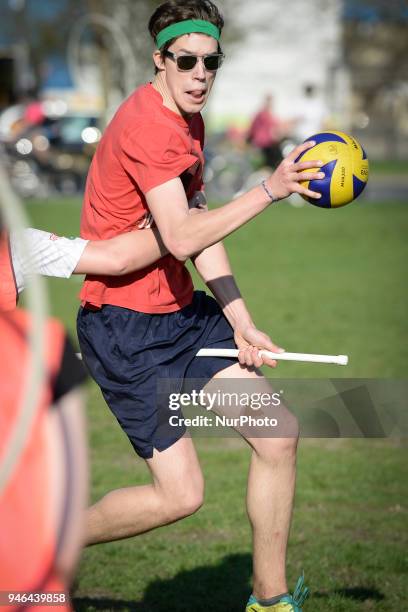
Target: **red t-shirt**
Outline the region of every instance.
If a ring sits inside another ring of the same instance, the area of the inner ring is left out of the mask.
[[[140,87],[122,104],[106,130],[93,159],[88,176],[81,218],[81,237],[92,240],[105,239],[136,229],[142,231],[150,214],[145,195],[149,190],[174,178],[180,177],[186,190],[187,200],[202,188],[204,131],[204,124],[200,114],[196,114],[188,121],[163,105],[162,97],[150,83]],[[87,276],[80,295],[83,304],[99,307],[103,304],[110,304],[148,313],[164,313],[179,310],[192,301],[193,285],[191,277],[185,265],[169,254],[145,269],[130,274],[124,277]]]

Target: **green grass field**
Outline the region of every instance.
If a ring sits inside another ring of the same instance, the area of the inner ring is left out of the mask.
[[[374,173],[378,175],[397,175],[406,176],[407,169],[407,165],[406,160],[395,160],[388,159],[384,160],[370,160],[370,172]]]
[[[281,202],[225,241],[238,282],[259,328],[267,331],[276,342],[290,351],[350,354],[350,365],[346,368],[300,364],[281,364],[277,370],[264,372],[272,378],[407,378],[408,352],[406,341],[408,295],[406,273],[408,257],[408,209],[405,203],[366,204],[362,201],[338,211],[321,210],[308,206],[297,210]],[[303,568],[313,595],[304,610],[341,612],[404,610],[408,598],[407,511],[406,444],[403,440],[323,440],[302,440],[299,449],[297,494],[289,550],[288,575],[292,587]],[[237,439],[200,439],[196,442],[206,479],[206,503],[199,513],[179,523],[129,541],[93,547],[84,551],[74,590],[76,610],[138,610],[145,612],[223,611],[241,612],[251,586],[250,533],[245,513],[244,496],[249,454],[245,444]],[[88,400],[91,465],[91,492],[93,501],[112,488],[149,482],[144,463],[133,455],[130,446],[105,405],[96,386],[90,382]],[[73,235],[78,233],[80,203],[76,199],[26,205],[33,226]],[[80,279],[49,281],[51,311],[62,318],[74,335]]]

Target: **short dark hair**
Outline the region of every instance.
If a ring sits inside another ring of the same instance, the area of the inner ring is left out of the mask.
[[[169,26],[182,21],[193,19],[208,21],[216,26],[221,32],[224,26],[224,20],[222,15],[214,3],[209,0],[169,0],[159,6],[150,18],[148,26],[150,34],[155,42],[157,36],[160,31]],[[161,50],[162,59],[165,53],[177,38],[173,38],[166,43]],[[219,44],[219,52],[222,51]]]

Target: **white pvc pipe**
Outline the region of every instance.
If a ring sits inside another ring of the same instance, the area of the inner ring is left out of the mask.
[[[259,354],[275,360],[321,363],[344,365],[348,365],[348,355],[321,355],[315,354],[293,353],[286,352],[282,353],[273,353],[262,349]],[[227,357],[238,358],[239,349],[201,349],[196,355],[200,357],[207,357],[211,356],[216,357]]]
[[[282,353],[273,353],[262,349],[259,354],[275,360],[304,362],[317,363],[335,364],[344,366],[348,364],[348,355],[321,355],[315,354],[293,353],[286,352]],[[200,349],[196,356],[201,357],[225,357],[238,358],[239,349]],[[77,358],[82,359],[82,355],[77,352]]]

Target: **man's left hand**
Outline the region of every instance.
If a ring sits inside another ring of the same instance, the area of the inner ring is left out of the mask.
[[[268,335],[258,329],[253,325],[248,325],[244,327],[236,327],[234,334],[234,340],[240,352],[238,358],[241,365],[249,367],[260,367],[266,365],[273,367],[277,367],[277,361],[264,356],[259,356],[259,351],[263,349],[273,352],[278,353],[284,352],[284,349],[274,344]]]

